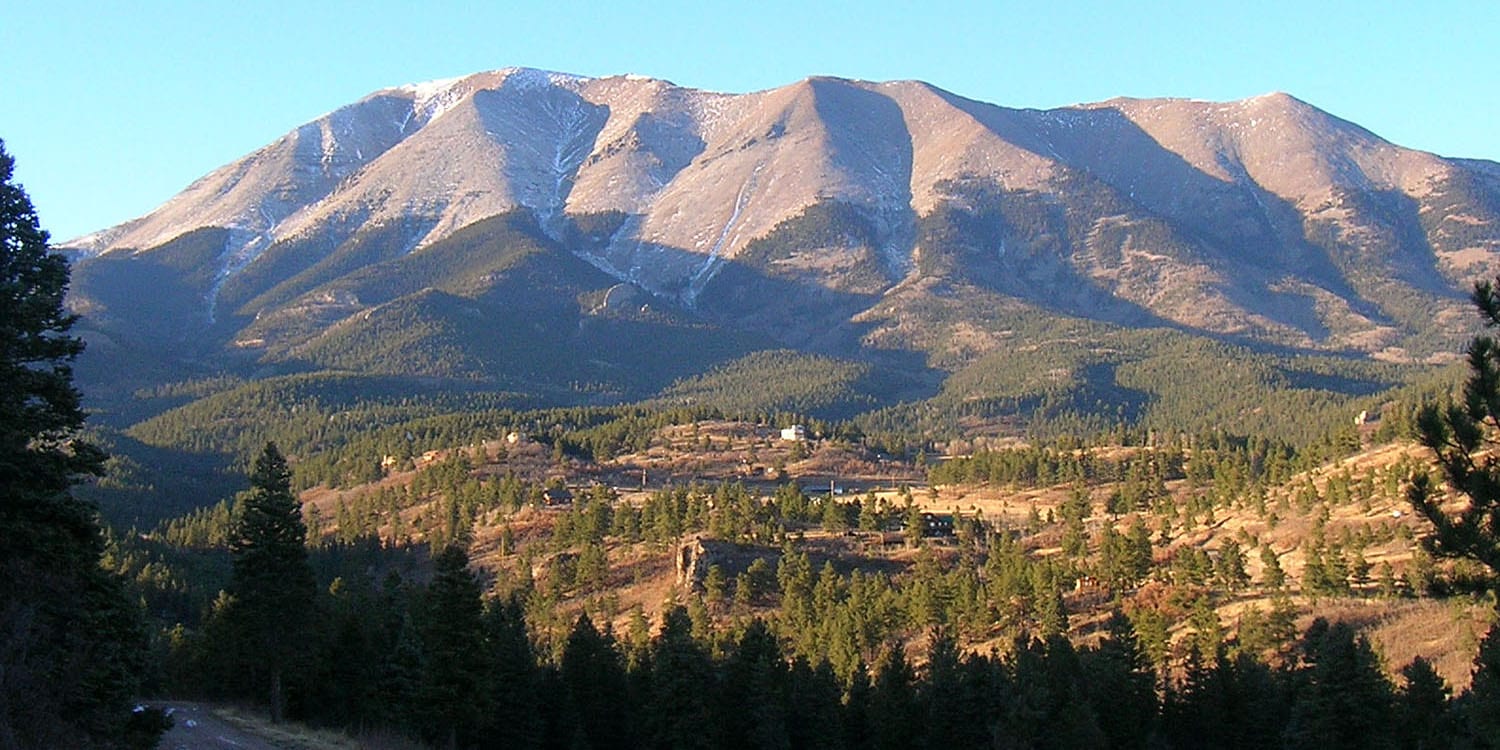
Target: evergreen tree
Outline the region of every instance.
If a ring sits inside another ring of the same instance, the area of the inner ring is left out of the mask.
[[[483,656],[484,633],[482,623],[483,604],[479,585],[468,569],[468,556],[462,548],[450,545],[436,557],[434,577],[426,593],[421,629],[425,666],[417,698],[420,719],[426,736],[451,749],[473,743],[486,712],[486,676],[489,666]]]
[[[100,568],[102,541],[93,506],[74,497],[69,490],[78,478],[101,473],[104,454],[75,436],[85,421],[79,394],[73,386],[71,364],[84,347],[81,340],[68,334],[76,319],[63,308],[70,270],[64,257],[51,251],[28,195],[13,179],[13,161],[0,141],[0,489],[0,664],[0,747],[120,746],[130,742],[124,730],[144,659],[143,629],[119,582]]]
[[[1291,715],[1283,739],[1286,747],[1324,750],[1389,747],[1394,745],[1391,730],[1392,689],[1380,670],[1379,662],[1368,642],[1345,623],[1328,624],[1320,618],[1308,630],[1303,639],[1303,664],[1296,676]]]
[[[256,459],[251,474],[251,489],[242,499],[229,543],[234,562],[229,592],[233,598],[227,614],[233,632],[248,663],[242,665],[259,688],[267,689],[272,722],[281,722],[286,704],[284,678],[300,665],[310,633],[317,586],[308,560],[300,505],[291,492],[291,471],[274,443],[268,443]]]
[[[852,748],[872,747],[874,743],[872,726],[875,719],[871,715],[872,709],[872,687],[868,667],[860,661],[849,680],[844,695],[844,709],[842,719],[842,727],[846,745]]]
[[[830,664],[824,660],[815,668],[810,667],[805,658],[795,658],[787,671],[788,683],[786,699],[790,745],[792,749],[811,748],[838,750],[849,747],[844,736],[845,723],[839,681]]]
[[[1108,635],[1095,647],[1081,654],[1087,690],[1101,729],[1113,748],[1145,748],[1156,714],[1155,675],[1150,661],[1138,643],[1129,621],[1121,611],[1115,610],[1105,626]]]
[[[980,747],[989,744],[989,732],[983,700],[962,661],[954,638],[945,629],[933,629],[926,672],[921,684],[920,705],[926,712],[924,719],[927,746],[933,748]]]
[[[1450,689],[1428,661],[1419,656],[1401,670],[1405,683],[1397,695],[1397,718],[1403,746],[1420,750],[1447,746],[1453,734],[1448,719],[1448,706]]]
[[[925,522],[920,507],[908,501],[904,514],[903,536],[908,546],[913,548],[921,546],[925,528]]]
[[[1273,591],[1281,589],[1285,583],[1285,574],[1279,563],[1278,557],[1274,550],[1268,545],[1263,545],[1259,553],[1262,564],[1262,582],[1265,587]]]
[[[1170,745],[1180,748],[1244,748],[1248,750],[1276,746],[1285,721],[1285,712],[1276,678],[1264,664],[1243,652],[1230,659],[1223,650],[1205,657],[1194,645],[1190,650],[1181,685],[1171,691],[1163,711],[1162,725]]]
[[[1467,729],[1476,746],[1486,748],[1500,748],[1500,626],[1492,626],[1481,644],[1475,659],[1471,686],[1462,699],[1462,715],[1467,725]]]
[[[871,746],[879,750],[904,750],[922,746],[924,738],[923,727],[924,713],[918,704],[915,685],[916,679],[900,645],[893,645],[886,653],[878,668],[870,696],[868,714]]]
[[[580,615],[566,643],[559,670],[575,720],[572,735],[573,744],[600,750],[632,747],[628,728],[627,684],[624,666],[611,638],[597,630],[587,615]]]
[[[1219,557],[1215,564],[1215,572],[1221,583],[1232,591],[1243,588],[1249,584],[1250,579],[1246,569],[1246,562],[1244,554],[1238,543],[1231,539],[1225,541],[1221,548]]]
[[[420,693],[425,666],[420,634],[416,625],[409,613],[403,611],[394,643],[381,665],[375,700],[379,709],[385,711],[381,716],[384,724],[403,732],[415,733],[418,728],[417,698]]]
[[[1046,638],[1044,663],[1049,697],[1049,717],[1042,728],[1049,733],[1042,747],[1077,749],[1107,747],[1106,738],[1100,728],[1088,697],[1085,683],[1087,678],[1077,653],[1064,633],[1057,633]]]
[[[1035,612],[1034,616],[1039,634],[1044,638],[1066,633],[1068,629],[1068,616],[1060,587],[1057,582],[1055,571],[1049,566],[1039,565],[1033,567],[1030,581],[1032,588],[1033,605]]]
[[[544,691],[538,684],[537,658],[528,633],[521,599],[518,593],[503,601],[491,600],[484,611],[482,647],[477,658],[477,668],[484,673],[488,698],[480,697],[475,701],[485,713],[485,746],[508,749],[539,747],[541,731],[539,709],[542,694],[555,695],[567,690]],[[608,746],[602,743],[593,747]]]
[[[1407,497],[1417,512],[1433,523],[1434,533],[1423,542],[1437,556],[1470,558],[1486,565],[1492,575],[1500,575],[1500,462],[1493,450],[1499,442],[1494,430],[1500,422],[1500,343],[1492,336],[1479,335],[1470,343],[1468,354],[1470,374],[1463,387],[1462,402],[1441,408],[1429,405],[1419,415],[1421,442],[1434,452],[1445,482],[1468,498],[1467,506],[1453,511],[1443,509],[1443,498],[1423,470],[1413,474]],[[1488,328],[1500,326],[1500,292],[1491,281],[1477,282],[1472,298]]]
[[[717,709],[722,720],[716,723],[725,733],[716,744],[723,748],[742,748],[758,750],[776,750],[790,747],[786,699],[788,675],[779,644],[764,622],[757,617],[747,627],[723,667],[723,687]]]
[[[692,624],[685,608],[677,606],[665,613],[661,632],[653,645],[649,683],[650,697],[646,719],[649,723],[649,746],[663,750],[683,750],[712,747],[710,700],[713,675],[709,657],[691,635]]]
[[[1229,691],[1225,683],[1228,677],[1222,652],[1204,653],[1199,642],[1190,642],[1180,679],[1168,691],[1163,709],[1163,722],[1166,733],[1173,746],[1189,748],[1210,748],[1226,746],[1228,738],[1227,730],[1232,720],[1226,698]]]

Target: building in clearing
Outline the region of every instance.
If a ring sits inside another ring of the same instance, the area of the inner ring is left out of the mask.
[[[802,441],[806,439],[806,431],[803,425],[798,424],[781,429],[781,439],[785,441]]]
[[[944,514],[924,512],[922,516],[923,525],[922,536],[928,538],[951,537],[955,535],[954,518],[953,514]]]

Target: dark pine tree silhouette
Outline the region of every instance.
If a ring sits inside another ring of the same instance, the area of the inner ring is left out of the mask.
[[[1461,698],[1462,714],[1468,735],[1477,747],[1488,748],[1500,748],[1500,626],[1492,626],[1481,645],[1474,661],[1473,679],[1470,688]]]
[[[27,193],[12,181],[14,163],[0,141],[0,541],[0,747],[119,746],[133,741],[126,730],[129,703],[143,665],[145,643],[139,616],[116,579],[100,570],[102,543],[95,507],[71,495],[70,487],[83,476],[100,474],[104,456],[98,449],[76,438],[84,420],[70,365],[83,349],[83,341],[68,334],[76,319],[63,308],[70,272],[65,258],[51,251]]]
[[[628,720],[629,712],[627,684],[624,665],[611,637],[598,631],[585,613],[579,617],[566,643],[559,670],[574,720],[572,734],[573,744],[598,750],[623,749],[632,746]]]
[[[528,634],[522,601],[518,592],[505,600],[491,599],[485,607],[483,622],[486,666],[489,697],[484,746],[511,750],[538,746],[543,729],[540,702],[565,691],[557,685],[542,686],[538,681],[544,676],[537,666],[537,657]]]
[[[1116,610],[1106,624],[1107,638],[1081,654],[1090,701],[1098,718],[1100,727],[1113,748],[1144,748],[1152,730],[1157,710],[1157,697],[1155,691],[1155,675],[1150,661],[1138,642],[1131,624],[1123,613]]]
[[[284,680],[302,665],[310,638],[316,585],[305,547],[306,536],[300,505],[290,489],[291,470],[274,443],[268,443],[253,464],[250,490],[242,499],[229,541],[234,564],[229,592],[233,598],[227,614],[247,671],[254,676],[257,690],[266,689],[272,721],[281,722],[286,704]]]
[[[1445,747],[1451,742],[1452,732],[1448,714],[1450,689],[1428,661],[1419,656],[1401,670],[1405,684],[1397,694],[1397,720],[1403,746],[1417,750]]]
[[[447,748],[468,747],[477,737],[486,712],[488,666],[483,656],[483,605],[480,586],[468,569],[468,555],[461,547],[452,544],[436,557],[434,577],[426,593],[420,627],[425,660],[425,667],[417,698],[420,720],[426,736]]]
[[[1285,747],[1324,750],[1393,747],[1395,743],[1391,723],[1394,696],[1391,686],[1380,670],[1379,662],[1368,642],[1345,623],[1328,624],[1320,618],[1311,625],[1303,639],[1302,662],[1293,687],[1292,710],[1283,738]]]
[[[878,750],[893,750],[923,746],[925,738],[923,723],[924,716],[917,702],[916,677],[905,657],[903,648],[895,643],[888,650],[878,667],[870,696],[868,714],[872,746]]]
[[[692,624],[685,608],[679,605],[672,608],[664,615],[662,630],[653,644],[649,683],[650,695],[646,719],[649,735],[649,746],[663,750],[681,750],[712,747],[714,735],[710,700],[713,681],[713,666],[708,656],[692,636]]]
[[[840,750],[848,746],[844,737],[844,715],[838,679],[827,661],[821,661],[815,669],[803,658],[799,657],[793,660],[787,672],[788,686],[785,700],[790,746],[795,750],[802,748],[825,748],[829,750]]]

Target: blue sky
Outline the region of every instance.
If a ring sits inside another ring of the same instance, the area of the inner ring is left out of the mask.
[[[0,134],[46,226],[59,241],[149,212],[195,179],[321,114],[384,87],[510,66],[527,66],[588,75],[640,73],[695,87],[738,92],[780,86],[811,75],[924,80],[967,97],[1013,107],[1051,107],[1123,96],[1173,96],[1223,101],[1283,90],[1402,145],[1454,156],[1500,159],[1500,3],[1488,0],[1407,2],[1228,2],[876,2],[565,2],[544,3],[276,1],[15,2],[0,17]]]

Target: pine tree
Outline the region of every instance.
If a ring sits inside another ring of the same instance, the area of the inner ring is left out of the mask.
[[[1279,563],[1278,557],[1274,550],[1268,545],[1263,545],[1260,551],[1260,557],[1262,564],[1262,582],[1266,588],[1274,591],[1282,588],[1285,583],[1285,574]]]
[[[545,692],[539,684],[536,654],[528,635],[520,593],[516,593],[505,600],[491,600],[486,607],[483,622],[485,650],[476,661],[477,668],[484,671],[489,694],[485,728],[486,746],[519,749],[539,746],[542,728],[540,724],[541,695]],[[594,748],[606,747],[595,743]]]
[[[611,637],[606,633],[601,635],[586,614],[579,617],[566,643],[559,669],[575,720],[574,736],[594,750],[605,750],[609,748],[627,748],[632,746],[628,723],[627,683],[624,665]]]
[[[1297,674],[1298,684],[1292,701],[1293,709],[1283,737],[1285,747],[1325,750],[1385,747],[1395,745],[1391,733],[1394,692],[1380,670],[1379,660],[1364,637],[1357,637],[1351,627],[1344,623],[1329,624],[1320,618],[1308,630],[1303,639],[1303,665]]]
[[[924,738],[922,722],[923,712],[918,705],[915,685],[916,679],[900,645],[893,645],[886,653],[878,668],[868,703],[868,712],[871,746],[879,750],[900,750],[920,746]]]
[[[649,746],[669,750],[683,750],[712,747],[710,701],[710,688],[713,678],[711,660],[691,634],[692,624],[684,607],[676,606],[664,614],[662,629],[652,646],[649,684],[650,696],[646,716]]]
[[[77,318],[65,311],[64,300],[70,272],[65,258],[52,252],[26,191],[12,181],[14,163],[0,141],[0,489],[0,644],[0,747],[122,746],[129,703],[143,665],[145,645],[139,618],[118,581],[100,568],[102,541],[94,507],[72,496],[70,488],[80,477],[101,474],[104,454],[76,437],[85,420],[70,365],[83,349],[83,341],[68,334]]]
[[[1492,336],[1480,335],[1471,342],[1468,353],[1470,375],[1463,388],[1462,402],[1442,408],[1427,405],[1418,416],[1421,442],[1434,452],[1445,482],[1468,498],[1467,506],[1451,512],[1443,508],[1443,498],[1423,470],[1412,475],[1408,498],[1415,510],[1434,525],[1434,533],[1423,542],[1437,556],[1470,558],[1487,566],[1492,575],[1500,575],[1500,458],[1492,451],[1500,441],[1495,432],[1500,423],[1500,343]],[[1500,292],[1490,281],[1477,282],[1472,298],[1488,328],[1500,326]]]
[[[799,657],[793,660],[787,672],[788,684],[785,700],[790,748],[817,748],[829,750],[843,750],[849,746],[844,735],[844,708],[841,701],[842,691],[838,678],[827,661],[820,662],[816,668],[811,667],[806,659]]]
[[[233,567],[229,592],[234,598],[227,615],[249,663],[243,665],[267,689],[272,722],[280,722],[285,708],[284,679],[300,664],[311,629],[316,587],[305,544],[306,536],[300,505],[290,489],[291,470],[274,443],[268,443],[253,464],[250,490],[241,500],[230,541]]]
[[[381,718],[388,725],[403,732],[416,732],[418,721],[416,702],[425,668],[421,639],[416,625],[408,612],[403,612],[393,645],[381,664],[375,699],[379,708],[384,712]]]
[[[1451,690],[1428,661],[1419,656],[1401,670],[1405,683],[1397,695],[1398,726],[1405,746],[1419,749],[1445,747],[1452,738],[1448,718],[1448,704]]]
[[[720,702],[717,707],[722,719],[718,724],[724,733],[716,744],[720,747],[771,750],[790,747],[786,698],[788,674],[779,644],[763,620],[756,618],[747,627],[724,664]]]
[[[417,701],[425,735],[449,748],[468,745],[477,734],[485,712],[485,677],[487,665],[482,657],[484,634],[482,621],[483,605],[480,588],[468,569],[468,556],[460,546],[448,546],[434,560],[434,577],[426,593],[420,631],[424,652],[425,666]]]
[[[1108,739],[1112,748],[1144,748],[1157,712],[1154,673],[1149,659],[1141,648],[1129,621],[1121,611],[1115,610],[1105,625],[1107,636],[1093,648],[1082,652],[1081,657],[1090,701],[1099,720],[1100,729]]]
[[[1477,747],[1500,748],[1500,626],[1491,626],[1475,657],[1471,686],[1463,697],[1463,714],[1469,734],[1474,740]]]
[[[1035,620],[1038,632],[1043,638],[1066,633],[1068,629],[1068,616],[1062,594],[1057,582],[1055,571],[1049,566],[1038,565],[1033,567],[1030,579]]]
[[[919,702],[921,709],[925,710],[926,742],[928,747],[981,747],[990,743],[984,696],[979,693],[979,686],[972,682],[953,636],[944,629],[934,628],[931,633],[931,641],[925,674],[921,684]]]

